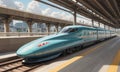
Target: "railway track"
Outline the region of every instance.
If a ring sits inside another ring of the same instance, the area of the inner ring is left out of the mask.
[[[1,62],[0,65],[0,72],[33,72],[36,68],[41,67],[45,65],[49,64],[55,61],[57,61],[63,58],[65,56],[60,56],[60,57],[47,61],[38,63],[30,64],[23,64],[22,61],[23,59],[22,58],[12,59],[13,60],[10,59],[9,61]]]
[[[69,54],[65,54],[67,55],[63,55],[59,57],[52,60],[46,61],[41,63],[29,64],[23,64],[22,61],[23,59],[22,58],[12,59],[13,60],[10,59],[9,61],[1,62],[0,65],[0,72],[31,72],[35,70],[36,68],[41,67],[47,64],[49,64],[55,61],[57,61],[63,58]]]
[[[6,62],[0,63],[0,72],[27,72],[32,70],[40,66],[40,64],[32,65],[22,64],[22,59],[21,58],[17,58],[19,59],[11,60]]]

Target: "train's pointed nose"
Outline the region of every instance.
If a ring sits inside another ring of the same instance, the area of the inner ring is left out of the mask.
[[[18,56],[23,57],[28,56],[26,55],[29,55],[24,52],[18,50],[17,53]]]
[[[29,51],[19,50],[16,52],[18,56],[23,57],[29,57],[32,53]]]

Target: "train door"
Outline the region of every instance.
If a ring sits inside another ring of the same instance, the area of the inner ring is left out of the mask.
[[[89,41],[93,41],[94,39],[94,37],[93,30],[88,30],[87,33],[88,31],[88,35],[87,40]]]
[[[89,34],[89,30],[85,30],[85,37],[84,41],[87,42],[91,41],[90,40]]]
[[[93,39],[93,31],[91,30],[89,30],[89,38],[91,42]]]
[[[93,30],[92,33],[92,39],[95,40],[96,40],[97,36],[98,35],[96,30]]]
[[[96,35],[97,33],[94,29],[92,32],[92,39],[95,40],[96,40]]]
[[[90,30],[86,30],[86,40],[87,42],[91,41],[90,34]]]
[[[100,36],[99,34],[99,30],[97,28],[96,31],[96,40],[98,40]]]

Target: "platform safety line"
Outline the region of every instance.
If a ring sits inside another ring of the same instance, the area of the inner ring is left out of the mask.
[[[77,56],[72,58],[66,62],[61,64],[58,66],[48,71],[51,72],[57,72],[69,65],[74,62],[78,60],[83,58],[85,56],[89,54],[97,49],[102,46],[104,46],[104,45],[109,43],[110,42],[111,42],[111,40],[107,42],[106,42],[100,45],[95,47],[95,48],[90,49],[86,50],[88,51],[82,54],[78,55]]]
[[[118,72],[118,66],[120,62],[120,50],[119,50],[116,55],[112,63],[109,67],[107,72]]]

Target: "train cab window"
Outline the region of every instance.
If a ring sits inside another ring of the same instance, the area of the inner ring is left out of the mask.
[[[78,28],[64,28],[64,29],[59,32],[61,33],[69,33],[78,31]]]

